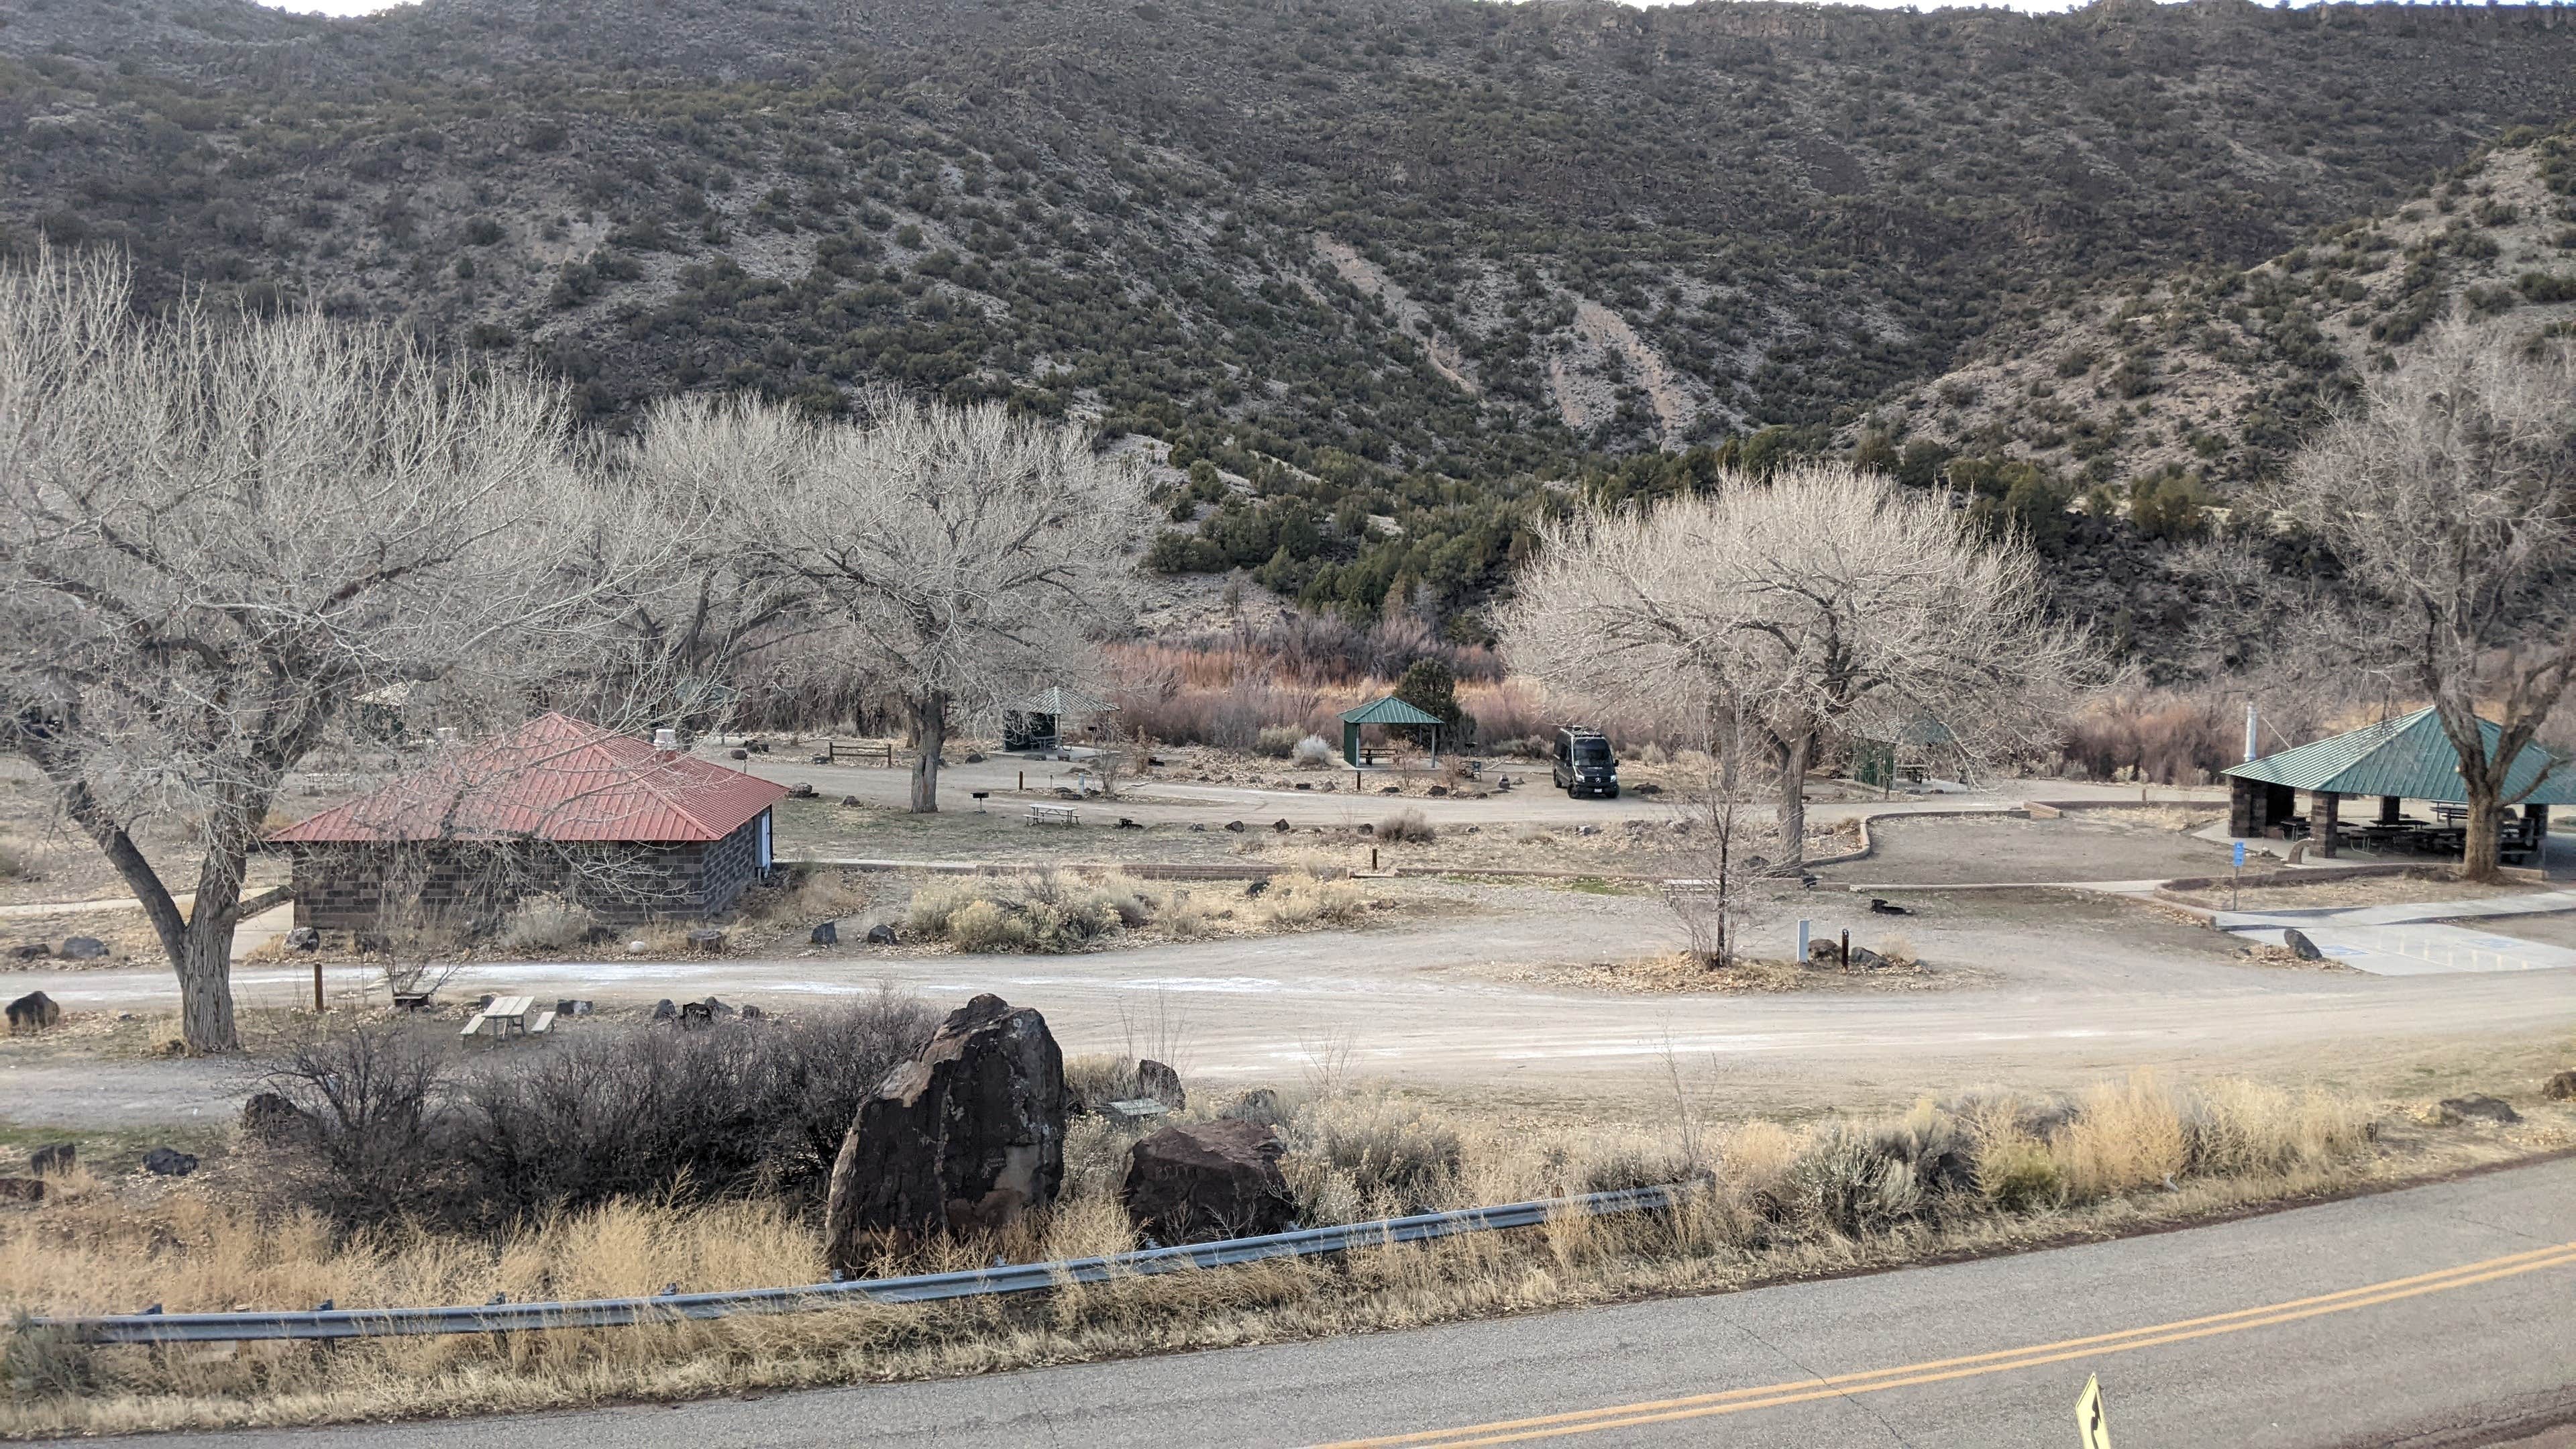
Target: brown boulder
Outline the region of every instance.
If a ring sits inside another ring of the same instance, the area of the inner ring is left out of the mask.
[[[1067,1096],[1061,1053],[1041,1014],[987,994],[952,1013],[914,1061],[894,1070],[861,1107],[833,1166],[826,1212],[826,1251],[831,1267],[851,1273],[878,1247],[929,1235],[999,1231],[1028,1211],[1050,1205],[1061,1185]]]
[[[2576,1101],[2576,1070],[2560,1071],[2548,1079],[2543,1086],[2543,1096],[2549,1100],[2564,1101]]]
[[[10,1002],[5,1009],[8,1030],[13,1034],[39,1032],[59,1023],[61,1016],[60,1006],[42,991],[36,991]]]
[[[245,1100],[240,1120],[245,1135],[256,1141],[274,1143],[291,1140],[311,1124],[311,1119],[288,1098],[274,1091],[262,1091]]]
[[[1142,1232],[1165,1244],[1262,1235],[1288,1230],[1295,1220],[1296,1204],[1278,1165],[1285,1148],[1270,1127],[1232,1118],[1165,1128],[1135,1143],[1120,1194],[1130,1218]]]
[[[1178,1112],[1184,1110],[1187,1104],[1186,1092],[1176,1070],[1170,1066],[1152,1059],[1144,1059],[1137,1063],[1136,1074],[1139,1091],[1145,1096],[1160,1102],[1171,1111]]]

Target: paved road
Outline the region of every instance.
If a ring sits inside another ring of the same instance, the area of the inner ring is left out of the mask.
[[[2576,1416],[2576,1162],[2564,1162],[2182,1232],[1900,1273],[1388,1334],[925,1383],[493,1420],[177,1437],[170,1449],[343,1445],[361,1449],[497,1449],[597,1443],[652,1449],[866,1445],[1014,1449],[1035,1445],[1456,1445],[1568,1441],[1587,1445],[2012,1449],[2075,1443],[2072,1405],[2088,1374],[2099,1374],[2118,1444],[2278,1449],[2497,1443]]]

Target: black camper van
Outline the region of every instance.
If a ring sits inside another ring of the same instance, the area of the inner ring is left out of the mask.
[[[1574,724],[1558,730],[1555,748],[1554,783],[1572,796],[1590,794],[1605,798],[1616,798],[1619,793],[1615,758],[1606,739],[1596,730]]]

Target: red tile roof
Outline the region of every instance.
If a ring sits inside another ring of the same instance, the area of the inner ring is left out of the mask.
[[[657,751],[649,742],[549,712],[494,741],[446,753],[427,767],[271,835],[273,841],[306,843],[537,838],[557,842],[709,842],[721,839],[788,795],[788,787],[684,754]]]

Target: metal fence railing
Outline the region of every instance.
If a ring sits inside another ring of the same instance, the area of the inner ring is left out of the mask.
[[[1045,1290],[1058,1287],[1439,1239],[1466,1233],[1532,1227],[1560,1218],[1597,1217],[1669,1209],[1693,1186],[1686,1183],[1635,1188],[1079,1259],[946,1273],[783,1287],[571,1301],[471,1305],[171,1314],[156,1310],[133,1314],[23,1319],[20,1329],[59,1332],[79,1343],[146,1344],[461,1334],[637,1325],[720,1318],[739,1313],[785,1313],[826,1309],[851,1302],[914,1303]]]

